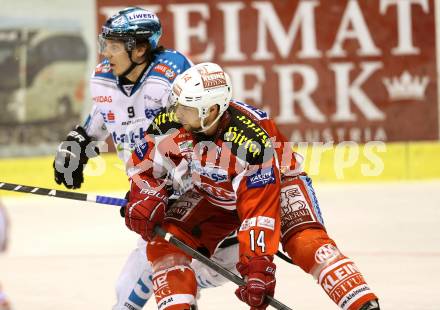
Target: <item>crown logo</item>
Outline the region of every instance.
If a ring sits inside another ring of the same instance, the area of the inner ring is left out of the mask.
[[[394,101],[401,100],[423,100],[425,97],[425,91],[427,86],[429,82],[429,77],[427,76],[422,77],[416,76],[412,77],[410,73],[405,70],[400,77],[383,78],[383,82],[388,92],[390,99]]]

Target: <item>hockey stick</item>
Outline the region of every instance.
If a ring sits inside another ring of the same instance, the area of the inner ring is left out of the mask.
[[[35,187],[28,186],[15,184],[12,183],[0,182],[0,190],[14,191],[18,192],[34,194],[52,197],[70,199],[75,200],[92,202],[109,205],[113,205],[122,207],[127,203],[126,199],[117,198],[97,195],[92,195],[81,193],[72,192],[60,190],[51,189]],[[280,251],[277,251],[276,256],[288,263],[293,264],[292,260],[290,258]]]
[[[295,265],[292,260],[292,259],[289,258],[289,257],[279,250],[278,250],[276,254],[276,256],[277,256],[281,259],[290,264],[291,264]]]
[[[72,192],[67,191],[43,188],[14,184],[12,183],[0,182],[0,190],[14,191],[19,192],[67,199],[93,202],[103,204],[119,206],[123,206],[127,203],[126,199],[115,198],[111,197]],[[229,280],[240,286],[245,284],[244,280],[230,271],[213,261],[164,230],[160,226],[155,226],[155,233],[162,237],[167,241],[179,248],[187,254],[203,263]],[[270,305],[279,310],[293,310],[274,298],[269,296],[267,296]]]
[[[240,286],[245,285],[245,281],[243,279],[220,265],[202,254],[172,235],[171,233],[167,232],[157,225],[154,230],[156,234],[160,236],[170,243],[174,245],[192,257],[198,260],[212,269],[223,276],[227,279]],[[292,310],[292,309],[270,296],[266,296],[268,303],[276,309],[283,310]]]
[[[227,237],[226,239],[221,242],[220,243],[219,248],[224,248],[238,243],[238,241],[237,237]],[[289,257],[279,250],[274,254],[277,256],[281,259],[290,264],[294,264],[292,260]]]
[[[92,195],[81,193],[72,192],[60,190],[51,189],[35,187],[15,184],[12,183],[0,182],[0,190],[4,190],[11,191],[34,194],[52,197],[69,199],[73,200],[86,201],[109,205],[123,206],[127,203],[126,199],[115,198],[111,197],[96,195]]]

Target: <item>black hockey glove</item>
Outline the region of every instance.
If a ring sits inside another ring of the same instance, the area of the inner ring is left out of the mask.
[[[99,150],[96,145],[96,142],[91,140],[91,138],[86,133],[84,128],[78,126],[68,134],[66,140],[61,143],[58,147],[54,162],[53,162],[55,182],[58,184],[64,184],[65,187],[69,189],[78,189],[84,181],[83,170],[89,159],[98,155],[99,155]]]

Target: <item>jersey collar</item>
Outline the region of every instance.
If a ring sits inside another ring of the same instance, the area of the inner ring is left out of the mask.
[[[143,72],[138,79],[132,86],[133,87],[126,87],[130,85],[122,82],[123,78],[117,77],[117,83],[118,87],[126,96],[130,97],[138,90],[145,80],[155,63],[154,61],[150,63],[150,65],[145,68]]]

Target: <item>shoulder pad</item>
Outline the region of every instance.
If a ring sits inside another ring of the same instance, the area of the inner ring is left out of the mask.
[[[235,100],[231,100],[230,105],[234,108],[240,111],[248,116],[252,119],[258,122],[259,121],[266,119],[268,119],[268,113],[264,111],[257,108],[251,105]]]
[[[94,72],[93,77],[105,78],[107,79],[116,80],[116,77],[113,75],[112,70],[108,61],[106,60],[103,61],[103,62],[97,65]]]
[[[257,120],[253,119],[251,116],[239,109],[234,108],[234,106],[230,106],[227,111],[231,114],[231,120],[229,125],[226,129],[223,138],[225,142],[232,142],[231,148],[232,152],[241,159],[253,165],[260,165],[273,155],[273,147],[269,136]],[[242,157],[245,149],[246,158]]]
[[[175,50],[171,49],[165,49],[164,51],[159,54],[158,54],[160,58],[166,59],[173,62],[183,64],[183,63],[187,63],[191,64],[190,60],[184,55],[181,53]]]
[[[182,73],[187,70],[191,66],[191,62],[184,56],[176,51],[170,50],[166,50],[158,54],[157,54],[153,62],[154,63],[149,75],[154,76],[158,76],[163,78],[171,82],[174,80],[177,75]]]
[[[161,112],[158,113],[154,119],[148,130],[148,134],[161,135],[165,134],[171,129],[177,129],[182,127],[182,126],[177,120],[176,114],[173,112],[169,112],[164,108],[162,108]]]

